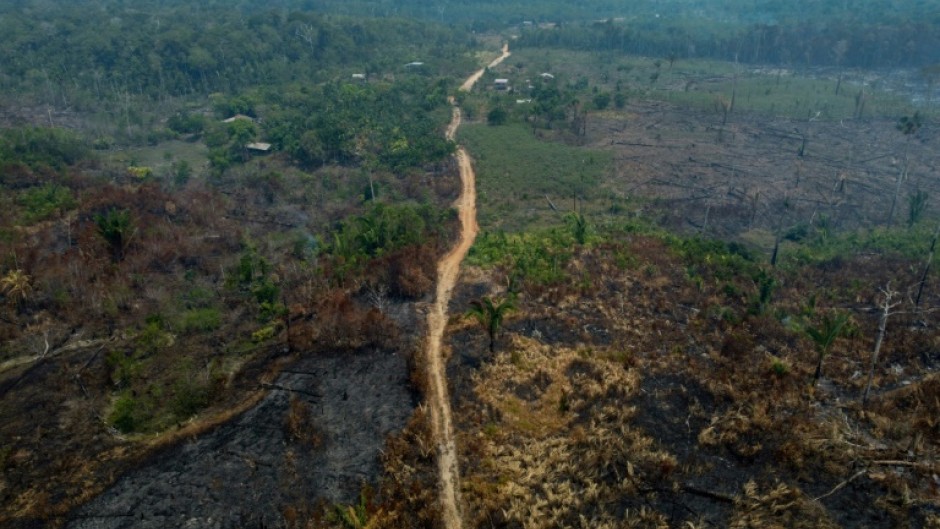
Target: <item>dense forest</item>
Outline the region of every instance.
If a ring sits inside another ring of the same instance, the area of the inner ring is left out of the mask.
[[[0,526],[88,529],[183,526],[319,528],[724,527],[939,527],[940,280],[936,266],[940,227],[935,85],[940,78],[940,1],[614,0],[502,2],[491,0],[207,0],[9,0],[0,8]]]

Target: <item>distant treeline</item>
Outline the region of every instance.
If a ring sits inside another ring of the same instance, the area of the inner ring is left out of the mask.
[[[11,2],[0,9],[0,90],[21,99],[30,97],[37,102],[81,109],[101,100],[124,101],[132,97],[162,98],[218,92],[234,93],[249,87],[299,81],[316,83],[353,72],[370,74],[403,72],[406,62],[424,62],[423,70],[435,74],[469,70],[473,65],[461,63],[471,42],[470,34],[418,21],[329,16],[310,11],[240,9],[237,2],[160,2],[107,0],[100,2]]]
[[[525,33],[517,45],[560,46],[577,49],[610,50],[648,55],[713,58],[770,64],[825,65],[872,68],[922,66],[940,61],[940,0],[921,0],[906,2],[890,0],[636,0],[629,2],[610,0],[587,0],[580,2],[553,0],[531,0],[524,2],[484,0],[310,0],[303,4],[328,12],[375,16],[418,17],[479,31],[504,29],[509,25],[555,23],[560,29]],[[602,20],[613,20],[612,25],[602,24]]]
[[[550,29],[533,28],[523,31],[519,39],[513,43],[515,47],[559,47],[581,50],[607,51],[676,58],[707,58],[755,63],[795,66],[838,66],[868,68],[919,67],[940,62],[940,21],[908,20],[892,25],[866,25],[860,21],[845,20],[836,25],[822,26],[808,22],[783,25],[758,24],[743,28],[727,24],[708,24],[704,22],[673,22],[653,20],[640,24],[620,23],[611,20],[603,23],[569,24]]]

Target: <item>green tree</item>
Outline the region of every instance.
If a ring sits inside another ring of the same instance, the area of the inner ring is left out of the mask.
[[[111,249],[112,262],[119,262],[123,260],[125,251],[134,232],[133,222],[129,210],[120,210],[113,208],[108,210],[105,214],[99,214],[94,216],[98,234],[104,239]]]
[[[500,329],[507,313],[516,308],[515,302],[512,296],[502,299],[496,299],[486,296],[478,300],[475,300],[470,303],[470,309],[465,316],[474,318],[487,333],[489,340],[489,349],[491,353],[495,351],[495,345],[498,335]]]
[[[907,223],[909,228],[911,228],[920,221],[926,209],[927,205],[928,193],[918,189],[914,194],[910,195],[908,200],[909,204],[908,219]]]
[[[572,234],[577,242],[582,245],[586,243],[588,239],[590,227],[586,218],[583,213],[577,212],[571,212],[565,215],[565,220],[571,230]]]
[[[611,101],[611,94],[607,92],[601,92],[595,95],[594,95],[592,100],[594,107],[598,110],[602,110],[606,109],[609,105]]]
[[[837,313],[834,315],[824,315],[819,325],[815,327],[809,327],[804,330],[815,344],[817,355],[817,363],[813,379],[813,385],[815,386],[821,376],[822,366],[824,360],[828,355],[833,344],[837,338],[846,334],[847,326],[849,319],[849,315],[845,313]]]
[[[498,105],[488,112],[487,117],[487,121],[489,125],[493,126],[497,126],[505,124],[508,118],[508,113],[505,109]]]

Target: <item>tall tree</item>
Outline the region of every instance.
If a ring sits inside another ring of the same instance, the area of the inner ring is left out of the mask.
[[[507,313],[516,308],[515,302],[513,297],[498,299],[485,296],[480,299],[472,301],[467,316],[474,318],[487,333],[489,340],[489,352],[495,352],[495,346],[498,334]]]

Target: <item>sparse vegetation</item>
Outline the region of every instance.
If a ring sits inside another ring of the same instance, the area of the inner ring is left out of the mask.
[[[473,318],[485,331],[489,339],[489,351],[494,354],[496,341],[506,315],[516,307],[515,300],[511,297],[501,299],[485,296],[470,303],[470,308],[467,313],[467,317]]]
[[[315,12],[294,2],[190,4],[167,0],[98,1],[85,5],[0,5],[5,63],[0,96],[0,526],[53,528],[126,514],[143,524],[358,528],[414,528],[465,527],[936,527],[937,513],[940,279],[930,273],[940,231],[932,172],[940,163],[933,95],[940,36],[934,0],[903,6],[886,0],[794,6],[700,0],[691,15],[686,1],[635,2],[625,20],[617,2],[442,5],[322,0]],[[469,160],[477,172],[480,232],[459,275],[454,260],[443,261],[458,222],[458,172]],[[119,478],[139,495],[176,487],[156,501],[121,501],[111,511],[92,500]],[[211,451],[210,470],[192,481],[178,458]],[[421,354],[429,338],[423,318],[446,327],[440,357]],[[150,467],[172,469],[176,482],[134,485]],[[456,88],[480,64],[490,64],[470,92]],[[464,119],[453,142],[445,132],[454,104]],[[189,501],[231,517],[193,514]],[[443,503],[442,472],[458,503]],[[505,41],[514,56],[491,64]],[[435,288],[438,273],[460,278]]]

